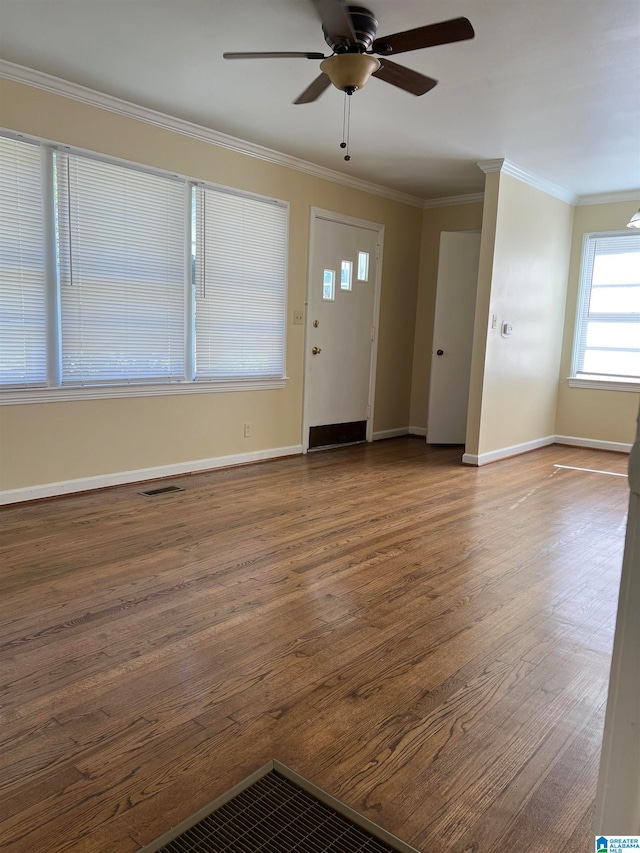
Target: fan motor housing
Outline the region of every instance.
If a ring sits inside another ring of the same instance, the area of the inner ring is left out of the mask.
[[[352,22],[356,38],[355,43],[334,42],[327,32],[323,26],[325,40],[334,53],[363,53],[370,50],[377,33],[378,21],[370,10],[361,6],[347,6],[346,10]]]

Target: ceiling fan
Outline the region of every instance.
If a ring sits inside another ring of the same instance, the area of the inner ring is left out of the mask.
[[[314,52],[228,52],[223,54],[225,59],[302,58],[322,61],[320,65],[321,73],[293,103],[300,104],[314,102],[331,84],[349,95],[362,88],[371,75],[417,96],[424,94],[436,86],[438,81],[392,61],[387,57],[414,50],[474,38],[474,30],[468,19],[461,17],[400,32],[381,38],[377,37],[378,22],[372,12],[365,7],[348,5],[341,0],[310,0],[320,17],[325,40],[333,52],[330,56]]]

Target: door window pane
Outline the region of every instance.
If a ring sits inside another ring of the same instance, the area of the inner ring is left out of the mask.
[[[326,269],[325,268],[323,276],[323,300],[330,301],[335,300],[335,271]]]
[[[352,287],[352,270],[353,266],[352,262],[343,260],[341,264],[341,290],[347,291],[351,291]]]
[[[358,281],[368,281],[369,261],[369,253],[365,252],[358,252]]]

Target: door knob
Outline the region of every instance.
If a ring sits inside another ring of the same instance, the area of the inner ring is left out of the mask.
[[[436,354],[439,356],[442,356],[444,353],[445,352],[441,349],[438,349]]]
[[[320,353],[321,352],[321,348],[314,346],[312,349],[312,354],[314,354],[315,355]]]

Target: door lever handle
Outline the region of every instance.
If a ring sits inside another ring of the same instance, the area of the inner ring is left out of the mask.
[[[312,354],[314,354],[315,355],[320,353],[321,352],[321,348],[314,346],[312,349]]]

